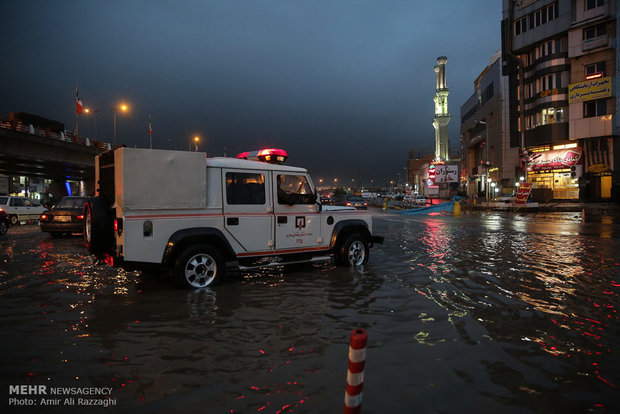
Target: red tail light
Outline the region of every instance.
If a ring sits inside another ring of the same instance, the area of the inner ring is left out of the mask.
[[[351,206],[352,204],[350,202],[346,202],[346,206]]]
[[[114,221],[114,231],[117,232],[121,232],[123,228],[123,223],[122,218],[115,218]]]
[[[47,221],[49,218],[50,217],[45,214],[43,214],[40,216],[40,220],[43,221]],[[1,208],[0,211],[2,211]]]
[[[79,220],[83,220],[84,219],[84,215],[78,215],[77,218]]]

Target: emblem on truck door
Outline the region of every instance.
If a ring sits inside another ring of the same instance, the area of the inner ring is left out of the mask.
[[[296,216],[295,221],[296,228],[301,229],[306,227],[306,220],[305,216]]]

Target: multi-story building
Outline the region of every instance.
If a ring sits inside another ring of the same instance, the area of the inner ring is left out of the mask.
[[[513,190],[519,174],[519,149],[510,145],[508,101],[504,98],[508,93],[508,77],[502,75],[501,55],[498,53],[491,58],[490,63],[474,81],[474,93],[461,107],[461,155],[462,159],[461,168],[461,189],[471,195],[483,193],[490,187],[495,194],[489,193],[489,196],[499,195],[500,192],[509,192]]]
[[[611,198],[613,185],[620,183],[615,171],[614,154],[618,154],[618,119],[616,113],[617,85],[618,76],[615,62],[616,20],[617,0],[503,0],[502,43],[503,74],[509,76],[509,117],[510,145],[520,148],[527,181],[532,183],[533,192],[541,201],[578,198],[596,200]]]
[[[569,138],[577,142],[579,147],[583,148],[584,162],[581,182],[582,198],[591,199],[609,199],[612,195],[613,183],[620,184],[618,166],[614,161],[614,153],[617,162],[620,151],[619,129],[620,123],[617,113],[618,90],[614,91],[612,85],[618,88],[618,73],[616,47],[617,35],[616,18],[618,3],[613,0],[574,0],[574,9],[571,14],[571,25],[568,32],[568,55],[571,61],[569,92]]]

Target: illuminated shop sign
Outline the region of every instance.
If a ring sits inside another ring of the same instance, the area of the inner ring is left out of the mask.
[[[437,165],[435,169],[435,183],[447,182],[450,183],[455,183],[459,181],[458,172],[458,165],[454,164],[445,164],[443,165]]]
[[[428,179],[432,180],[434,183],[435,175],[435,168],[436,168],[435,164],[430,164],[428,168]]]
[[[557,89],[554,89],[550,90],[540,91],[540,97],[542,98],[548,96],[557,95],[559,94],[559,90]]]
[[[574,148],[531,153],[527,155],[527,165],[526,170],[529,172],[533,172],[545,170],[563,169],[582,164],[582,148],[579,147]]]
[[[600,173],[605,172],[610,170],[609,166],[606,164],[593,164],[588,167],[587,171],[591,173]]]
[[[612,85],[611,76],[588,80],[581,82],[569,84],[569,103],[575,103],[610,97],[612,96]]]
[[[458,169],[458,165],[454,164],[446,164],[443,162],[438,162],[429,165],[428,170],[428,179],[431,185],[438,183],[453,183],[459,182]]]

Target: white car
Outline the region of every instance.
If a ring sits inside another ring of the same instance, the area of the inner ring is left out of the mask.
[[[517,196],[517,192],[516,191],[512,193],[507,195],[504,195],[498,198],[498,201],[503,202],[511,203],[515,202]]]
[[[427,201],[425,197],[421,195],[417,195],[414,202],[417,205],[426,205]]]
[[[46,209],[46,208],[35,202],[30,198],[21,196],[0,196],[0,208],[8,214],[12,226],[21,222],[31,220],[39,220],[40,216]]]

